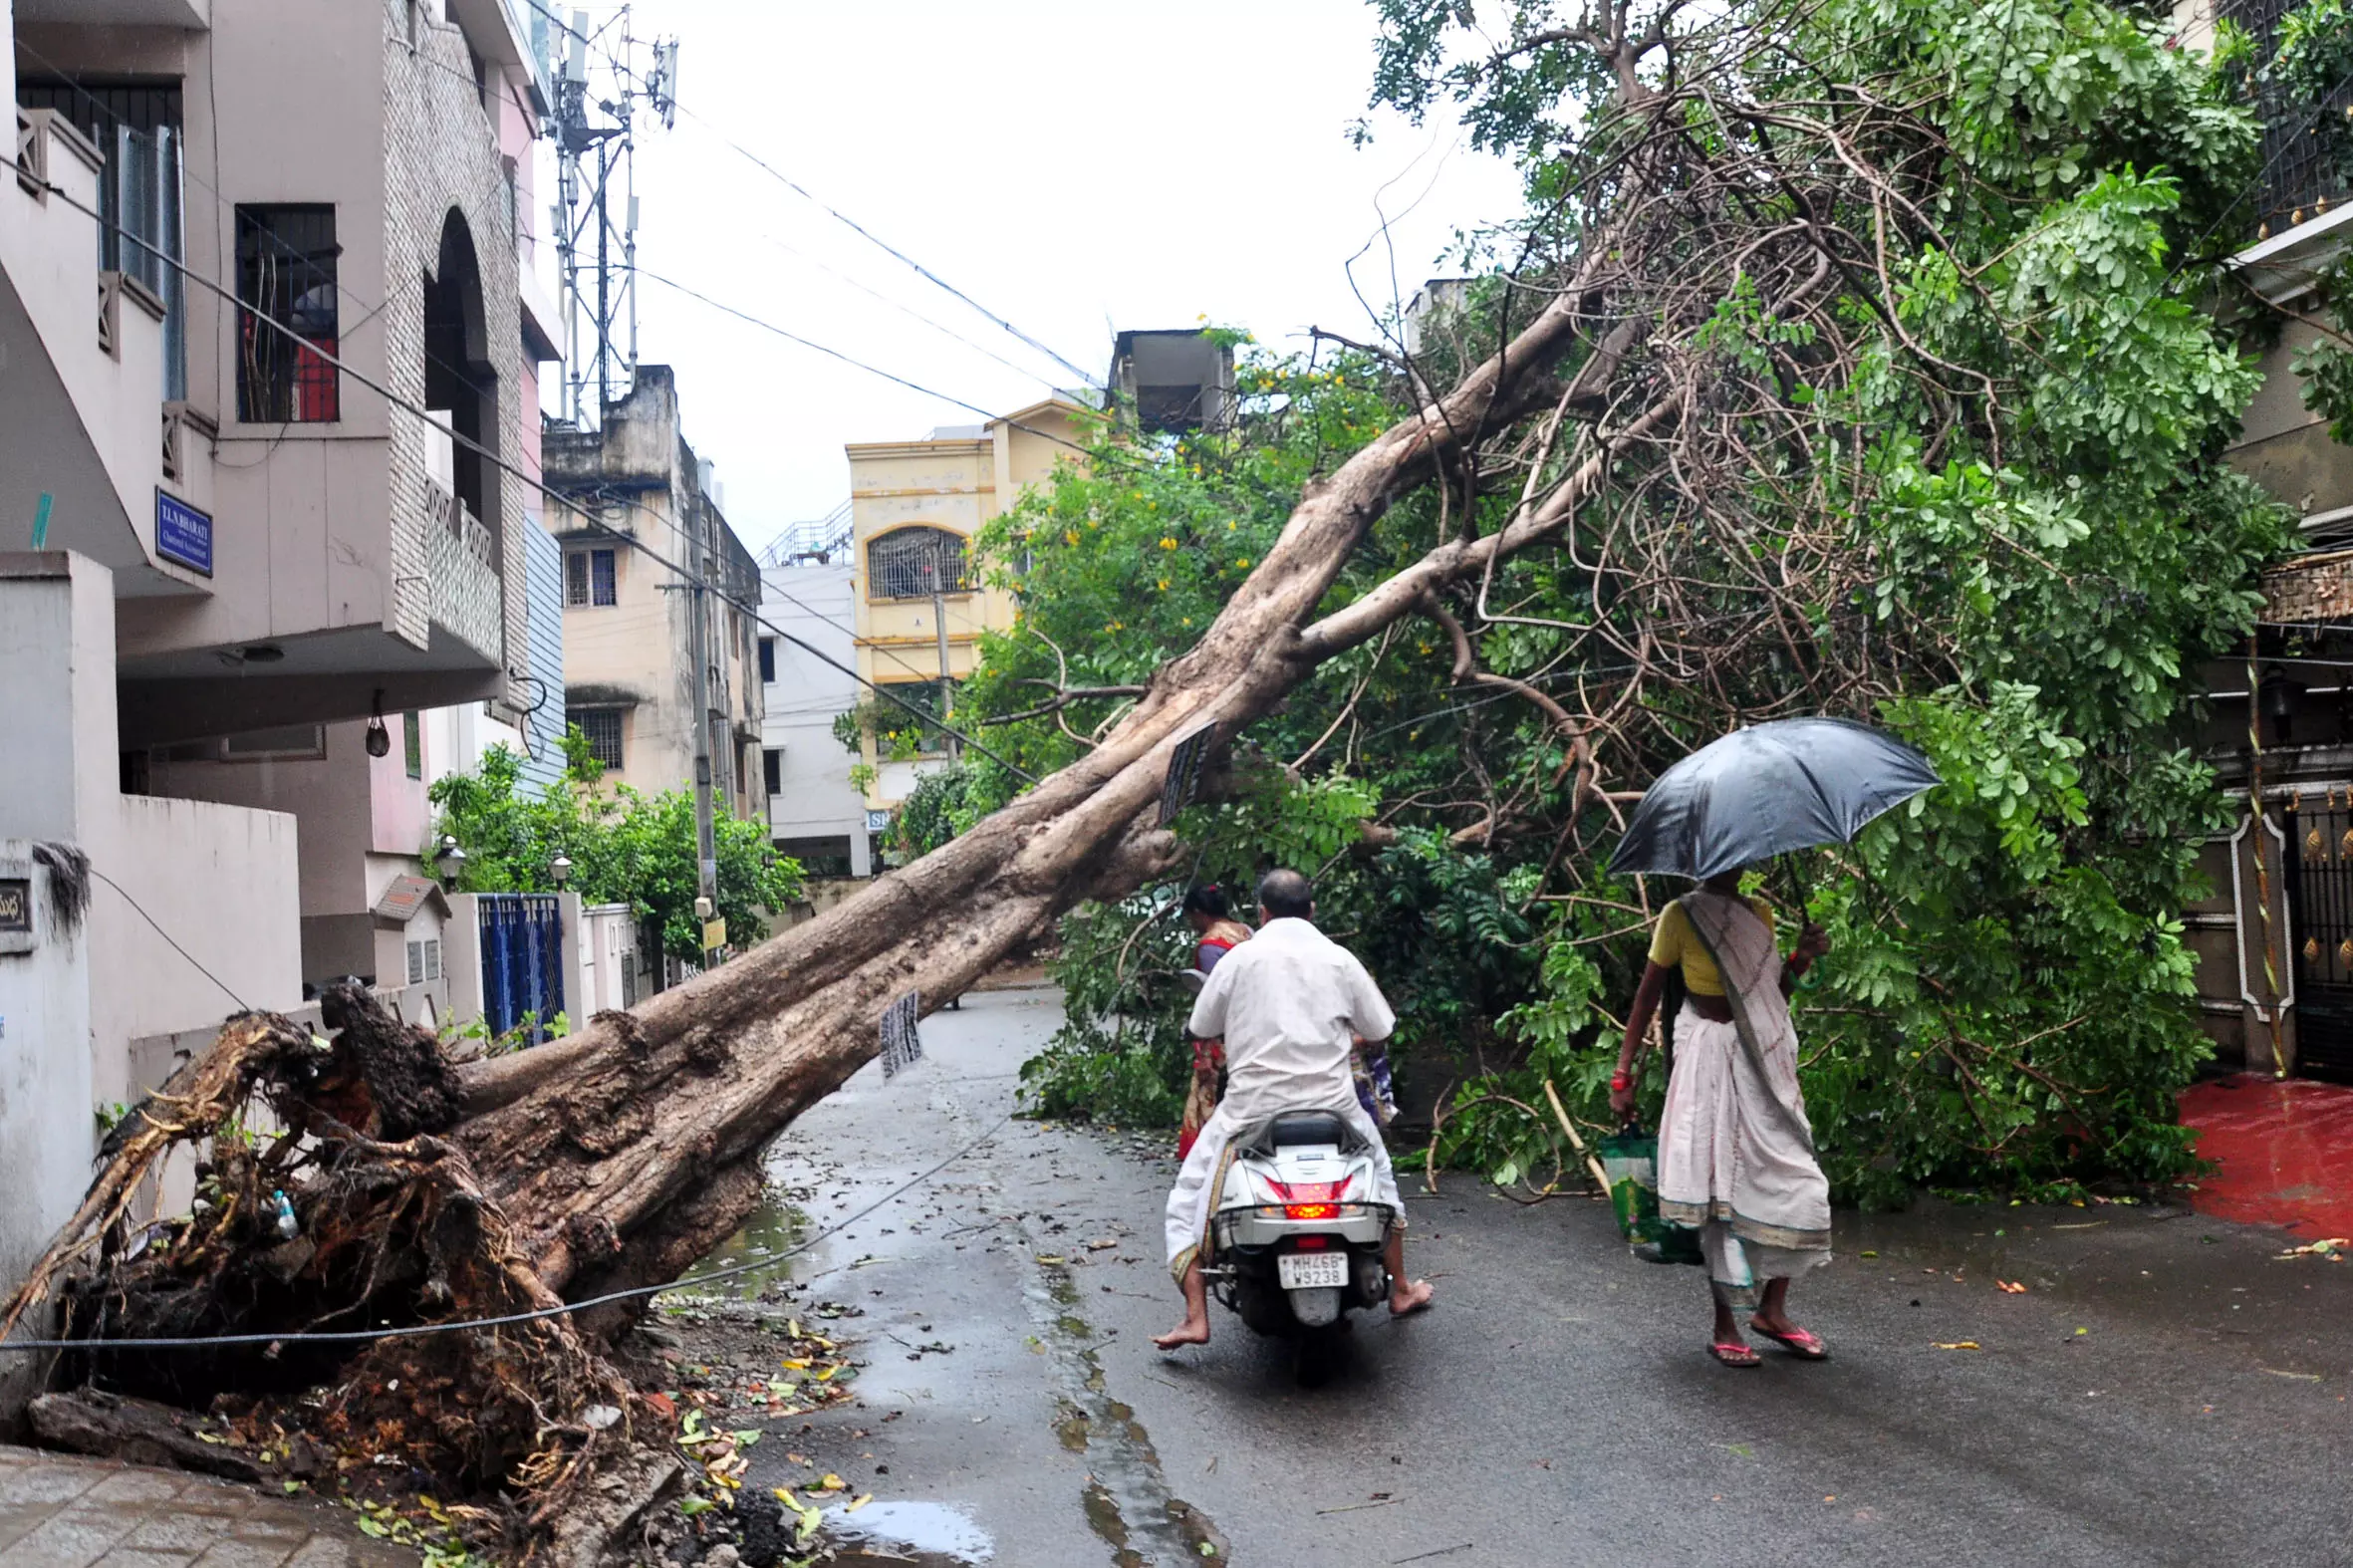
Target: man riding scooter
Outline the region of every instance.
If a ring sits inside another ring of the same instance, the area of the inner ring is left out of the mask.
[[[1401,1316],[1426,1308],[1435,1294],[1429,1281],[1406,1279],[1403,1258],[1403,1207],[1379,1128],[1358,1100],[1352,1068],[1353,1039],[1387,1040],[1397,1020],[1361,962],[1314,927],[1312,890],[1299,872],[1275,869],[1258,883],[1261,928],[1253,939],[1232,948],[1209,974],[1193,1007],[1187,1028],[1195,1038],[1224,1038],[1227,1091],[1188,1152],[1169,1200],[1166,1227],[1171,1269],[1185,1296],[1186,1316],[1177,1328],[1154,1340],[1164,1350],[1209,1341],[1210,1329],[1201,1257],[1228,1149],[1237,1134],[1288,1111],[1323,1111],[1346,1120],[1368,1144],[1378,1165],[1377,1201],[1399,1216],[1386,1239],[1391,1314]]]

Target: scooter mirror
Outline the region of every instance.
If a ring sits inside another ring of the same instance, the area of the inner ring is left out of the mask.
[[[1188,969],[1177,976],[1179,982],[1189,994],[1198,995],[1207,977],[1203,971],[1196,969]]]

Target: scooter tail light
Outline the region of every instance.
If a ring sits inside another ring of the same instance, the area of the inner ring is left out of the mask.
[[[1307,1251],[1317,1251],[1330,1249],[1331,1238],[1324,1235],[1304,1235],[1293,1238],[1292,1245],[1296,1250]]]
[[[1303,1221],[1334,1219],[1338,1213],[1338,1204],[1327,1202],[1308,1202],[1304,1203],[1289,1203],[1284,1205],[1284,1215],[1287,1220]]]

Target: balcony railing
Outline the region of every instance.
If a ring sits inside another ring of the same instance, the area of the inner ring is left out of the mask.
[[[218,428],[211,418],[182,401],[169,401],[163,404],[161,412],[161,460],[163,478],[176,482],[184,481],[188,474],[182,447],[187,432],[193,430],[199,439],[208,441],[218,438]]]
[[[461,500],[437,484],[428,484],[426,507],[427,568],[430,579],[432,621],[492,662],[503,662],[503,608],[494,534]]]

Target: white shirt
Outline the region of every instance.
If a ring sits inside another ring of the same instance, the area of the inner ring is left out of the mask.
[[[1224,1038],[1229,1083],[1220,1110],[1239,1121],[1261,1119],[1289,1109],[1323,1109],[1356,1104],[1351,1058],[1353,1034],[1378,1042],[1394,1032],[1396,1017],[1362,963],[1303,918],[1276,918],[1226,954],[1210,972],[1189,1016],[1188,1029],[1197,1038]]]

